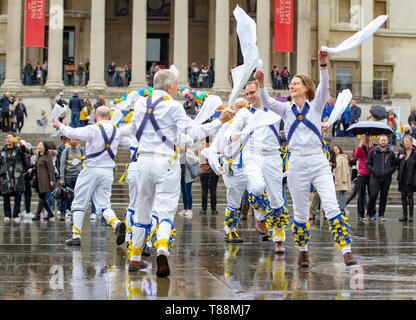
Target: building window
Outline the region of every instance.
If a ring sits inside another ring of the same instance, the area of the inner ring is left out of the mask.
[[[336,96],[340,92],[345,89],[350,89],[352,92],[353,80],[353,68],[351,67],[336,67]]]
[[[387,4],[386,0],[375,0],[374,5],[374,9],[373,15],[374,13],[374,18],[376,18],[381,15],[386,15],[387,13]],[[380,27],[381,28],[387,28],[387,21]]]
[[[338,3],[338,22],[341,23],[350,23],[351,19],[351,15],[350,11],[351,5],[351,0],[339,0]]]
[[[389,95],[390,71],[386,70],[374,70],[373,83],[373,98],[376,99],[381,99]]]

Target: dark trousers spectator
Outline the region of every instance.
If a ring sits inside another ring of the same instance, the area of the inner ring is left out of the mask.
[[[370,180],[370,176],[362,175],[358,175],[358,193],[357,212],[357,216],[363,218],[364,218],[365,210],[365,205],[366,191],[369,196],[370,192],[370,185],[369,187]]]
[[[69,73],[67,76],[68,84],[68,86],[73,86],[74,84],[74,79],[72,74],[70,75]]]
[[[18,218],[20,212],[21,202],[21,191],[17,191],[11,194],[3,195],[4,215],[9,218]],[[13,215],[12,217],[11,201],[11,197],[14,197],[14,206]]]
[[[21,132],[22,129],[24,124],[24,118],[22,117],[16,117],[16,130],[17,132]]]
[[[347,200],[346,202],[346,206],[358,195],[359,191],[359,183],[358,178],[353,181],[354,182],[354,186],[351,194]],[[367,208],[367,204],[368,205],[367,201],[367,197],[365,191],[364,193],[364,212]]]
[[[64,214],[68,208],[69,211],[70,210],[72,202],[72,200],[64,199],[62,199],[60,203],[60,210],[61,214]],[[75,185],[77,180],[77,178],[66,178],[68,177],[64,178],[65,186],[70,188],[73,190],[75,189]]]
[[[370,217],[375,216],[376,212],[376,203],[378,195],[380,192],[379,211],[379,218],[384,216],[389,188],[392,180],[391,176],[386,178],[377,178],[371,175],[370,182],[370,196],[368,204],[368,208],[367,212]]]
[[[50,206],[47,200],[47,194],[45,191],[44,193],[40,193],[38,194],[39,198],[38,206],[36,216],[40,217],[40,214],[43,208],[47,211],[48,215],[48,217],[53,217],[54,215]]]
[[[30,73],[25,73],[25,85],[29,86],[30,85],[31,85],[32,74]]]
[[[9,112],[3,112],[1,113],[2,117],[1,123],[2,127],[2,131],[4,132],[8,132],[10,130],[9,125],[10,127],[10,116]]]
[[[272,80],[273,85],[273,89],[277,90],[281,88],[281,85],[279,80],[278,77],[273,77]]]
[[[212,173],[200,174],[200,178],[202,190],[202,209],[203,211],[207,211],[208,201],[208,192],[210,193],[210,197],[211,209],[213,213],[215,212],[216,214],[216,203],[217,205],[216,196],[216,192],[218,180],[218,176],[212,171],[210,172]]]
[[[349,127],[349,123],[346,123],[344,119],[341,121],[341,122],[343,126],[343,131],[344,135],[342,136],[346,136],[348,135],[346,131]]]
[[[108,86],[110,87],[114,87],[115,85],[115,74],[108,74]]]
[[[182,176],[181,181],[181,186],[182,200],[184,208],[184,210],[192,210],[192,205],[193,201],[192,194],[192,182],[188,183],[185,183],[185,180]]]
[[[25,190],[23,194],[24,198],[24,211],[25,209],[26,213],[30,213],[31,211],[31,201],[32,197],[31,182],[30,178],[26,178],[25,176]]]

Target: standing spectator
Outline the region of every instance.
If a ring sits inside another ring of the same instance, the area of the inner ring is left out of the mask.
[[[74,86],[74,71],[75,71],[73,63],[70,59],[68,63],[66,66],[66,72],[68,84],[68,86]]]
[[[283,71],[281,73],[282,85],[282,89],[285,90],[289,90],[289,84],[288,86],[289,81],[289,77],[290,75],[288,70],[287,67],[284,67]]]
[[[48,151],[49,153],[52,157],[52,161],[54,168],[55,175],[54,176],[54,180],[55,186],[59,176],[59,172],[57,168],[57,147],[54,141],[49,141],[47,142],[48,146]],[[47,200],[52,210],[56,209],[55,208],[55,199],[52,194],[52,192],[47,192]]]
[[[40,216],[42,209],[45,208],[48,214],[43,220],[48,220],[54,217],[51,207],[50,207],[46,198],[47,196],[47,192],[52,192],[54,188],[55,171],[53,163],[52,158],[48,151],[48,142],[39,142],[37,147],[38,155],[36,161],[35,166],[37,181],[37,191],[39,198],[38,206],[36,214],[32,221],[39,221],[41,217]]]
[[[394,151],[394,148],[396,145],[397,138],[395,129],[394,128],[394,124],[392,122],[388,122],[389,127],[395,132],[388,134],[388,143],[391,150]]]
[[[84,65],[85,81],[85,85],[87,85],[89,81],[90,69],[90,63],[88,58],[87,58],[85,63]]]
[[[185,101],[183,105],[186,113],[189,117],[194,118],[196,113],[196,109],[198,108],[198,104],[194,97],[194,95],[191,91],[189,94],[189,99],[186,101]]]
[[[410,135],[410,136],[412,135],[411,132],[411,126],[407,124],[405,124],[404,127],[403,132],[403,136]]]
[[[10,198],[14,196],[13,222],[19,223],[20,219],[19,217],[21,201],[21,196],[24,191],[25,186],[24,177],[25,172],[29,169],[29,164],[27,160],[27,150],[20,138],[18,138],[12,133],[8,133],[6,136],[6,144],[0,151],[0,192],[3,197],[4,212],[5,216],[4,221],[9,222],[12,217]]]
[[[209,78],[209,88],[212,88],[213,86],[213,84],[215,80],[215,72],[213,66],[211,65],[208,72]]]
[[[14,104],[10,104],[10,123],[9,130],[12,132],[16,132],[16,121],[15,108]]]
[[[100,94],[95,104],[94,103],[94,108],[95,110],[101,106],[105,106],[106,105],[106,101],[104,95]]]
[[[83,107],[83,103],[77,92],[75,92],[69,102],[69,107],[71,111],[71,123],[73,128],[77,128],[81,126],[80,123],[80,113]]]
[[[190,87],[193,88],[197,87],[197,83],[199,75],[199,69],[197,67],[195,62],[193,62],[190,69],[191,77]]]
[[[358,122],[361,116],[361,108],[357,105],[356,104],[356,100],[354,99],[352,99],[350,103],[350,120],[351,124],[354,124]]]
[[[33,152],[32,146],[30,143],[26,143],[26,148],[28,151],[27,159],[28,163],[29,166],[27,171],[24,175],[25,185],[25,189],[23,195],[24,205],[24,209],[21,215],[23,219],[26,218],[33,219],[35,215],[31,212],[31,208],[32,190],[31,182],[33,178],[33,176],[29,171],[31,168],[31,172],[33,171],[35,164],[36,157]]]
[[[44,110],[42,110],[41,113],[41,118],[37,120],[37,125],[41,127],[42,133],[46,133],[46,130],[48,122],[46,115],[46,111]]]
[[[339,202],[340,210],[345,213],[346,203],[346,192],[351,190],[351,177],[347,155],[343,151],[339,145],[334,146],[334,150],[336,157],[336,166],[334,170],[335,187],[337,194]]]
[[[84,99],[83,104],[84,105],[80,113],[80,121],[81,127],[83,127],[87,126],[92,112],[92,108],[93,108],[89,99]]]
[[[132,64],[130,63],[127,65],[126,63],[124,66],[125,77],[124,86],[129,86],[132,78]]]
[[[274,91],[275,90],[279,90],[281,86],[279,79],[280,72],[277,66],[274,66],[271,72],[271,77]]]
[[[24,67],[25,83],[23,83],[27,86],[29,86],[33,83],[32,82],[33,66],[32,65],[30,60],[29,59]]]
[[[397,165],[395,155],[393,151],[391,151],[388,145],[388,140],[387,136],[383,134],[380,137],[378,146],[370,150],[366,163],[366,167],[370,173],[370,197],[367,212],[371,220],[376,220],[376,215],[375,208],[378,195],[380,191],[379,213],[379,217],[382,221],[386,220],[384,216],[389,188],[391,183],[392,177]]]
[[[415,140],[416,138],[416,121],[411,121],[410,125],[411,127],[410,134]]]
[[[202,205],[201,203],[202,209],[199,214],[206,214],[208,206],[208,193],[210,193],[210,197],[211,211],[213,215],[218,214],[218,212],[216,209],[216,191],[219,177],[215,173],[211,168],[207,160],[201,153],[202,150],[210,146],[210,138],[206,137],[199,145],[197,151],[199,156],[200,162],[199,169],[200,167],[200,177],[202,192]]]
[[[354,150],[352,155],[349,157],[348,162],[349,160],[349,165],[351,168],[351,180],[354,184],[354,187],[352,192],[346,202],[346,207],[358,194],[358,159],[354,157],[355,150]],[[367,208],[367,204],[366,203],[367,199],[365,196],[365,208]]]
[[[371,143],[372,146],[370,147],[370,136],[363,136],[361,139],[359,144],[355,150],[354,156],[358,161],[358,177],[358,191],[357,214],[357,220],[363,220],[365,213],[365,203],[366,191],[369,199],[370,191],[370,173],[366,166],[367,157],[369,152],[375,146]]]
[[[408,118],[408,124],[411,125],[411,122],[416,122],[416,109],[413,109],[410,114]]]
[[[79,62],[76,73],[78,77],[78,86],[82,86],[82,81],[83,77],[84,67],[82,62]]]
[[[108,86],[110,87],[114,87],[115,83],[115,78],[116,66],[114,61],[109,64],[107,72],[108,74]]]
[[[343,131],[341,135],[342,136],[346,136],[347,132],[346,131],[351,124],[350,119],[350,106],[347,106],[347,107],[343,113],[342,112],[340,123],[341,123],[343,127]]]
[[[208,88],[209,76],[208,71],[209,73],[209,71],[206,65],[204,65],[201,71],[202,77],[202,87],[204,88]]]
[[[63,136],[60,137],[61,143],[61,145],[57,148],[57,152],[55,164],[54,164],[56,169],[59,174],[60,171],[60,164],[61,156],[63,152],[69,145],[69,140],[67,137]],[[57,202],[58,209],[57,213],[58,219],[59,217],[61,221],[65,220],[65,211],[63,212],[60,211],[62,199],[58,199]]]
[[[184,216],[191,217],[193,216],[192,207],[193,202],[192,193],[192,185],[197,175],[192,167],[197,167],[199,163],[199,159],[195,155],[193,151],[187,146],[185,146],[181,153],[181,161],[180,159],[181,166],[181,187],[182,199],[184,207],[184,211],[181,212]]]
[[[48,64],[47,60],[45,60],[42,66],[42,84],[45,85],[47,80],[48,70]]]
[[[42,74],[43,76],[42,68],[39,62],[37,62],[35,67],[34,72],[35,84],[38,85],[42,85]]]
[[[413,194],[415,191],[415,187],[416,183],[415,179],[416,161],[416,150],[412,147],[413,141],[412,136],[405,136],[403,140],[404,148],[398,152],[398,178],[397,176],[398,184],[398,191],[401,192],[401,200],[403,211],[402,216],[398,221],[405,221],[409,220],[411,223],[413,220],[414,202]]]
[[[22,129],[24,125],[24,119],[25,115],[27,118],[27,110],[24,104],[23,103],[23,99],[21,98],[19,98],[14,110],[16,118],[16,131],[21,132]]]
[[[9,128],[10,124],[10,105],[14,103],[14,99],[10,94],[9,92],[6,92],[2,98],[0,100],[1,111],[2,117],[1,128],[2,126],[2,132],[7,132],[11,129]]]
[[[62,153],[60,160],[60,185],[68,187],[74,190],[77,179],[83,167],[82,162],[82,158],[85,152],[78,145],[78,140],[70,139],[69,141],[69,145]],[[68,214],[71,208],[72,200],[63,199],[60,203],[60,210],[61,214],[65,212]]]

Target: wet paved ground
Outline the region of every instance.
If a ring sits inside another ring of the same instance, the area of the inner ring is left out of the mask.
[[[156,266],[153,247],[152,257],[146,258],[154,264],[147,272],[129,273],[126,267],[126,245],[117,248],[113,231],[105,228],[100,222],[91,222],[86,214],[81,248],[66,247],[63,243],[70,236],[71,224],[63,222],[36,222],[16,224],[0,222],[0,299],[37,299],[66,300],[87,299],[91,300],[160,299],[219,299],[223,300],[246,299],[315,299],[323,300],[344,299],[348,300],[365,299],[416,299],[416,248],[414,223],[403,223],[398,221],[400,209],[388,209],[387,221],[357,222],[355,211],[351,208],[350,214],[353,238],[353,251],[358,261],[358,266],[346,268],[340,253],[333,244],[325,220],[319,219],[311,228],[312,240],[310,246],[311,268],[300,270],[297,265],[297,251],[294,247],[291,234],[287,232],[287,253],[283,256],[274,255],[272,243],[263,242],[255,230],[252,216],[241,222],[240,235],[245,239],[244,243],[230,245],[224,242],[222,228],[223,216],[202,216],[195,214],[191,220],[177,215],[175,222],[177,237],[170,259],[171,277],[159,280],[155,274]]]

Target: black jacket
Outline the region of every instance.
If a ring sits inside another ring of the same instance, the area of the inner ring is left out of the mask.
[[[71,99],[70,98],[69,106],[70,110],[75,112],[79,112],[81,111],[83,107],[83,103],[81,98],[76,94],[75,93]]]
[[[387,178],[392,175],[395,170],[397,166],[397,161],[394,152],[390,150],[388,146],[385,150],[381,150],[379,145],[375,148],[371,149],[367,157],[366,166],[369,171],[371,176],[374,176],[378,178]]]
[[[16,146],[11,149],[8,149],[4,146],[0,151],[0,193],[3,195],[12,193],[16,191],[25,191],[25,180],[24,175],[27,170],[30,166],[30,158],[28,155],[27,149],[23,147]]]
[[[409,157],[406,162],[405,158],[401,159],[400,158],[400,154],[406,155],[404,149],[403,149],[398,152],[397,159],[398,163],[397,167],[398,171],[398,175],[397,180],[402,184],[407,186],[410,185],[416,186],[416,150],[412,148],[412,151]]]
[[[24,104],[20,104],[18,103],[15,107],[15,109],[14,114],[15,114],[17,118],[24,118],[25,115],[27,118],[27,113],[26,108]]]

